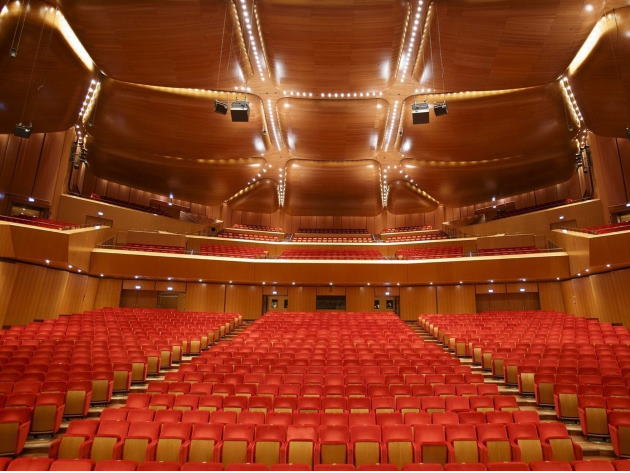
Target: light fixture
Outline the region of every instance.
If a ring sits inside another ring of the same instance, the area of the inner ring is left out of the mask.
[[[463,281],[459,281],[460,286],[462,283],[463,285]]]
[[[560,279],[560,277],[556,277],[556,280],[559,281]]]
[[[50,260],[49,259],[45,259],[45,264],[50,264]]]
[[[520,293],[521,292],[525,292],[525,288],[519,288]]]
[[[577,276],[580,277],[581,277],[581,273],[577,273]]]
[[[368,281],[367,286],[371,286],[371,283],[369,282]]]
[[[169,281],[172,281],[173,279],[173,277],[167,277],[168,282]]]
[[[266,285],[266,282],[264,281],[263,280],[262,285]]]
[[[273,290],[272,293],[272,295],[277,295],[277,290]]]
[[[77,272],[80,273],[83,271],[81,269],[77,269]]]
[[[141,289],[141,286],[139,285],[135,285],[135,289],[137,290]]]
[[[333,286],[333,282],[329,282],[329,286]]]
[[[15,127],[14,131],[14,135],[25,139],[30,138],[32,131],[32,124],[28,124],[28,125],[22,123],[18,123]]]
[[[584,6],[584,10],[589,13],[594,11],[594,7],[593,5],[589,3]]]
[[[294,280],[291,284],[293,285],[291,286],[295,286],[296,284]]]
[[[167,289],[167,291],[173,291],[173,287],[172,286],[168,286]]]
[[[101,273],[100,272],[99,277],[103,278],[105,276],[103,275],[105,274]]]
[[[562,215],[560,216],[559,217],[560,220],[564,220],[565,217]]]
[[[434,284],[431,280],[431,282],[429,282],[429,285],[433,285]]]
[[[218,100],[215,100],[214,105],[214,109],[215,113],[220,113],[218,114],[226,115],[228,110],[228,107],[226,103]]]
[[[231,280],[229,280],[228,283],[231,284],[234,282]]]
[[[140,276],[138,275],[134,275],[134,279],[139,279]]]
[[[492,289],[488,289],[488,293],[494,293],[494,290]]]
[[[200,283],[204,281],[202,279],[198,279],[198,283],[199,281]]]
[[[389,296],[390,294],[389,290],[388,292],[387,290],[385,293],[386,296]]]
[[[68,267],[68,269],[72,269],[73,267],[74,266],[70,264],[66,267]]]
[[[606,264],[606,267],[609,268],[611,267],[611,264]]]
[[[97,211],[97,215],[99,216],[103,216],[104,214],[105,213],[101,211]]]

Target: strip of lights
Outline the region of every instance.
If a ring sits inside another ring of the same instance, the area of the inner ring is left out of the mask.
[[[385,136],[384,145],[384,151],[388,151],[390,147],[392,140],[394,128],[399,122],[400,117],[399,116],[400,101],[396,100],[394,103],[392,110],[390,114],[389,121],[386,132]]]
[[[101,85],[99,80],[91,80],[91,82],[87,92],[81,108],[78,115],[80,124],[84,124],[85,123],[90,114],[93,109],[99,94]]]
[[[401,166],[397,165],[388,165],[383,171],[383,182],[387,185],[388,172],[395,173],[397,170],[397,175],[392,176],[392,179],[397,180],[401,180],[405,182],[411,186],[413,190],[425,198],[439,205],[439,201],[425,191],[418,187],[413,178],[410,177]],[[389,192],[389,185],[388,190]]]
[[[280,167],[278,173],[279,171],[279,185],[277,186],[278,198],[279,205],[281,208],[284,207],[285,200],[286,182],[286,172],[284,168]]]
[[[241,16],[242,16],[250,47],[249,50],[253,55],[254,61],[256,64],[258,73],[260,80],[264,82],[266,79],[265,74],[264,57],[259,51],[253,25],[253,17],[248,7],[247,0],[240,0]]]
[[[382,206],[384,208],[388,207],[387,206],[389,191],[389,186],[387,182],[387,175],[386,170],[385,172],[381,172],[380,186]]]
[[[433,11],[433,2],[431,2],[428,7],[424,20],[423,32],[418,50],[418,54],[416,54],[416,59],[414,67],[415,71],[420,64],[420,60],[424,58],[423,52],[425,49],[427,38],[430,33],[430,27]]]
[[[573,92],[568,79],[565,75],[560,80],[564,96],[568,103],[570,103],[572,115],[574,119],[578,124],[580,129],[584,128],[584,119]]]
[[[319,93],[319,98],[333,98],[340,99],[338,98],[347,99],[362,98],[383,97],[383,91],[364,91],[362,92],[323,92]],[[285,96],[309,98],[318,97],[317,93],[297,91],[283,90],[283,95]]]
[[[408,38],[406,38],[407,44],[401,55],[399,65],[399,81],[404,82],[406,78],[413,55],[418,42],[417,40],[423,4],[423,0],[418,0],[414,14],[410,17],[410,28],[407,30],[410,31]]]
[[[267,114],[268,120],[271,125],[272,132],[277,149],[281,150],[282,146],[282,142],[277,124],[276,115],[272,100],[267,98]]]

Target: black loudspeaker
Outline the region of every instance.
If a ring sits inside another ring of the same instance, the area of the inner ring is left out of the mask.
[[[440,103],[434,104],[433,108],[434,110],[434,114],[437,116],[445,115],[448,113],[448,109],[446,101],[442,103]]]
[[[231,103],[231,118],[233,122],[248,122],[249,118],[249,103],[246,101],[236,101]]]
[[[215,112],[221,114],[226,115],[228,110],[228,107],[226,103],[216,100],[215,101]]]
[[[30,138],[32,131],[32,125],[25,125],[21,123],[17,124],[14,130],[14,135],[23,138]]]
[[[413,124],[425,124],[429,123],[429,104],[425,102],[421,103],[412,103],[412,118]]]
[[[626,135],[628,140],[630,141],[630,127],[627,127],[626,130]]]

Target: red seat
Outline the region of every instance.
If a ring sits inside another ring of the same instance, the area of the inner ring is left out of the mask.
[[[224,426],[223,435],[223,440],[221,448],[221,462],[225,465],[232,463],[245,463],[249,462],[251,455],[251,448],[254,438],[254,426],[245,424],[228,424]]]
[[[492,462],[486,463],[487,471],[529,471],[530,469],[528,463],[518,462]]]
[[[511,462],[513,459],[512,449],[509,440],[506,428],[503,424],[483,424],[477,426],[477,434],[479,443],[481,458],[483,462],[497,463],[498,462]]]
[[[407,425],[387,425],[382,427],[382,441],[384,445],[387,463],[394,464],[401,468],[405,464],[414,463],[416,459],[414,444],[413,430],[411,426]]]
[[[146,462],[139,463],[137,467],[137,471],[178,471],[180,468],[180,464],[176,462],[162,461],[144,461]]]
[[[104,460],[100,461],[96,461],[94,469],[96,471],[135,471],[137,468],[137,462],[125,460]]]
[[[91,460],[81,459],[62,459],[53,461],[49,469],[51,471],[91,471],[93,467],[93,463]]]
[[[486,471],[486,466],[481,463],[449,463],[444,466],[444,470],[449,471]]]
[[[315,471],[353,471],[356,469],[354,465],[350,464],[318,464],[312,469]]]
[[[11,461],[7,468],[7,471],[44,471],[49,470],[51,463],[52,465],[53,460],[48,458],[39,458],[21,457]]]
[[[188,452],[188,462],[217,462],[220,457],[221,442],[223,433],[223,426],[215,424],[195,424],[192,428],[191,439]]]
[[[530,463],[530,469],[533,471],[571,471],[573,470],[570,463],[566,462],[558,461],[535,461]]]
[[[309,465],[312,467],[315,459],[319,457],[319,452],[317,442],[317,431],[315,427],[309,426],[289,426],[287,429],[286,458],[288,463],[296,463]]]
[[[5,434],[0,445],[0,455],[17,455],[21,453],[30,430],[31,422],[31,409],[23,407],[0,409],[0,426]]]
[[[350,461],[352,457],[350,440],[348,427],[344,426],[325,426],[320,428],[319,435],[319,450],[320,456],[317,463],[330,464],[344,464]]]
[[[434,463],[410,463],[412,464],[407,464],[403,466],[402,471],[440,471],[444,470],[443,465]]]
[[[580,461],[574,461],[572,464],[574,471],[614,471],[615,467],[612,461],[594,460],[582,460]]]
[[[87,458],[89,454],[90,443],[99,428],[99,420],[77,420],[70,423],[66,431],[63,435],[52,442],[49,449],[49,456],[52,458],[70,459],[77,458]]]
[[[182,464],[180,470],[183,471],[221,471],[224,469],[224,465],[222,463],[202,462],[187,462]]]
[[[130,423],[128,432],[122,443],[122,450],[121,459],[135,461],[139,463],[152,460],[154,458],[160,429],[160,423],[149,421],[144,422],[134,422]]]

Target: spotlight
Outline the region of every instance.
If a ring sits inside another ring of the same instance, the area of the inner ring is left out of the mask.
[[[215,99],[214,110],[215,112],[224,115],[226,115],[228,110],[228,106],[226,103],[216,100]]]
[[[9,55],[10,53],[10,57],[15,58],[17,57],[18,52],[17,48],[13,47],[11,47],[10,50]]]
[[[412,118],[413,124],[425,124],[429,123],[429,104],[425,102],[421,103],[412,103]]]
[[[249,118],[249,103],[246,101],[236,101],[231,103],[231,118],[233,122],[248,122]]]
[[[446,101],[442,103],[434,104],[433,108],[435,116],[439,116],[448,114],[448,109]]]
[[[31,124],[27,125],[20,123],[18,123],[15,128],[14,131],[14,135],[23,138],[28,138],[31,136],[32,130],[32,126]]]

